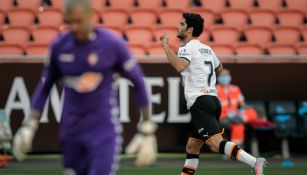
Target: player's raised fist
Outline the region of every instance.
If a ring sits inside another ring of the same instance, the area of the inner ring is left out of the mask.
[[[166,33],[165,33],[160,37],[160,41],[162,46],[167,45],[168,45],[168,41],[169,39]]]

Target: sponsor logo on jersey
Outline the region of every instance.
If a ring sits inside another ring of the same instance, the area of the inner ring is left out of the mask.
[[[189,55],[186,50],[187,49],[181,49],[178,54],[180,58],[181,57],[184,57],[189,56]]]
[[[60,54],[59,59],[61,62],[73,62],[75,58],[73,54]]]

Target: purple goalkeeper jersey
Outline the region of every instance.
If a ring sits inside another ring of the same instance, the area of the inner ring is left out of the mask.
[[[116,113],[117,97],[116,99],[117,90],[114,85],[114,81],[116,77],[116,73],[120,73],[120,75],[127,78],[133,82],[138,106],[143,106],[148,105],[148,99],[143,79],[143,74],[140,67],[134,60],[130,58],[130,54],[124,41],[106,29],[101,29],[95,28],[92,33],[89,41],[83,42],[79,42],[75,40],[72,32],[68,32],[60,35],[56,38],[50,48],[50,57],[44,68],[43,77],[36,89],[31,102],[31,107],[36,110],[42,111],[46,100],[49,94],[51,88],[56,80],[60,79],[64,88],[64,100],[61,121],[61,138],[64,139],[68,138],[74,140],[86,139],[92,136],[103,135],[109,133],[113,133],[114,129],[112,122],[112,111]]]

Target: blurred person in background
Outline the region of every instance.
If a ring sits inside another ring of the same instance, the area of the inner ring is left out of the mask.
[[[267,123],[261,123],[258,121],[262,121],[258,115],[256,110],[246,104],[244,96],[241,91],[239,86],[231,84],[231,75],[228,69],[224,69],[222,73],[218,77],[217,91],[218,97],[221,103],[222,109],[220,121],[221,126],[230,130],[230,140],[238,145],[243,146],[245,137],[245,124],[261,124],[263,125]]]
[[[131,58],[125,42],[106,29],[100,29],[92,26],[91,19],[92,8],[89,0],[65,0],[65,17],[69,27],[69,31],[59,35],[53,42],[50,47],[50,54],[44,68],[42,77],[31,99],[31,113],[29,118],[24,120],[23,124],[18,130],[14,137],[13,148],[13,152],[17,159],[21,160],[25,158],[25,154],[31,150],[33,137],[38,128],[38,124],[47,98],[51,88],[57,80],[61,80],[64,90],[64,96],[63,107],[60,126],[60,137],[65,175],[108,175],[116,173],[117,165],[117,156],[121,149],[121,128],[118,118],[117,87],[115,80],[118,78],[117,73],[133,82],[136,96],[136,101],[142,112],[143,119],[138,128],[141,135],[138,135],[139,146],[137,151],[141,152],[137,157],[137,163],[140,165],[149,165],[154,163],[156,147],[154,133],[156,127],[149,119],[149,101],[143,78],[143,73],[137,62]]]
[[[220,127],[219,120],[221,113],[221,105],[216,93],[216,78],[223,70],[222,64],[217,57],[212,49],[208,46],[200,42],[197,38],[203,32],[204,20],[199,14],[191,13],[183,13],[182,17],[183,17],[178,26],[178,33],[177,35],[181,42],[181,44],[177,56],[168,44],[168,36],[165,34],[161,36],[160,41],[169,62],[171,66],[175,68],[176,71],[182,75],[182,79],[184,86],[184,92],[187,103],[187,107],[190,111],[191,117],[192,117],[191,121],[194,127],[194,133],[188,140],[186,147],[186,160],[180,175],[193,175],[198,167],[200,150],[205,143],[213,152],[217,152],[249,165],[252,169],[255,175],[264,175],[264,168],[268,162],[263,158],[256,158],[247,153],[236,144],[232,142],[223,139],[222,135],[223,131]]]

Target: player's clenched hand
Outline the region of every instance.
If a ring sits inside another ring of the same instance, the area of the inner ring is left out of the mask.
[[[154,134],[157,128],[155,124],[150,121],[146,121],[141,123],[138,126],[139,133],[136,134],[128,145],[125,150],[127,154],[135,154],[136,152],[136,159],[135,164],[138,166],[148,166],[154,164],[156,160],[157,154],[157,143],[156,139],[155,134]]]
[[[169,38],[168,37],[166,33],[165,33],[161,36],[160,37],[160,41],[162,46],[164,46],[168,45]]]
[[[36,119],[32,118],[31,118],[23,124],[18,130],[14,137],[13,142],[13,154],[15,155],[16,159],[20,161],[24,159],[25,159],[26,155],[30,150],[31,152],[32,145],[32,141],[35,133],[38,127],[38,122]]]

